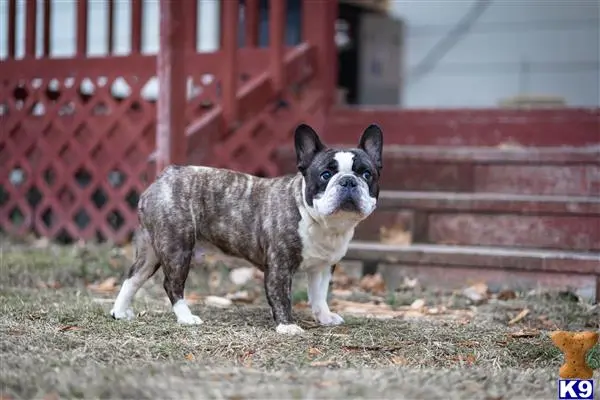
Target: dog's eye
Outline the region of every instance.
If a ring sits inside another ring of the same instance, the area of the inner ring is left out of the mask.
[[[364,171],[362,175],[363,179],[366,179],[364,180],[368,181],[372,178],[372,174],[368,171]]]
[[[327,171],[325,171],[321,173],[320,178],[324,181],[328,181],[332,176],[331,172]]]

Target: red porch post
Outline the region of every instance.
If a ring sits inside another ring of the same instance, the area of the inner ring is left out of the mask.
[[[303,40],[317,47],[318,69],[317,73],[325,93],[325,112],[327,113],[334,102],[335,89],[337,85],[337,62],[335,40],[335,21],[337,17],[338,1],[336,0],[319,1],[311,0],[303,0],[302,8],[303,18],[302,28],[303,34]]]
[[[222,103],[223,113],[227,129],[229,129],[236,124],[238,113],[237,101],[238,75],[237,57],[238,53],[238,34],[239,12],[239,4],[237,0],[226,0],[221,2],[222,23],[220,27],[221,33],[221,49],[224,55],[223,60],[222,91],[223,89]]]
[[[186,100],[186,84],[187,78],[184,64],[186,40],[185,13],[184,5],[189,3],[181,1],[160,0],[160,45],[157,60],[157,65],[159,85],[159,94],[157,106],[156,155],[156,161],[157,175],[169,164],[182,164],[186,162],[185,113]]]

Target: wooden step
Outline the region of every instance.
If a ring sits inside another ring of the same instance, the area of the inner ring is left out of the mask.
[[[522,278],[535,282],[541,282],[553,286],[586,288],[595,292],[596,300],[600,294],[600,253],[575,252],[571,251],[554,251],[531,249],[498,248],[473,246],[419,245],[401,246],[361,241],[353,241],[350,245],[344,261],[374,262],[394,268],[409,276],[425,276],[442,286],[450,285],[454,283],[463,284],[481,279],[498,283],[513,281],[513,287]]]
[[[600,195],[600,145],[577,147],[523,147],[515,146],[487,147],[429,146],[408,146],[386,145],[384,151],[384,167],[381,180],[381,188],[388,190],[442,191],[467,192],[489,192],[523,194],[558,195]],[[277,157],[279,167],[287,173],[295,171],[295,157],[292,148],[288,146],[279,150]]]
[[[600,198],[596,197],[511,195],[487,193],[412,192],[394,191],[381,191],[376,212],[358,226],[355,236],[358,240],[381,241],[381,231],[409,231],[414,243],[498,246],[513,246],[519,248],[537,248],[590,251],[600,250]]]

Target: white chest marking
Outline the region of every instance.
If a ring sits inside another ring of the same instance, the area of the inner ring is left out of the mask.
[[[350,152],[340,151],[335,154],[334,157],[338,164],[338,172],[344,174],[353,173],[352,168],[354,161],[354,154]]]
[[[339,229],[343,227],[336,226],[329,229],[313,220],[305,209],[300,210],[302,218],[299,224],[299,232],[302,243],[302,262],[299,269],[304,271],[316,268],[322,268],[326,266],[330,266],[338,262],[343,258],[347,251],[348,246],[353,236],[354,232],[355,223],[344,221],[345,229]]]

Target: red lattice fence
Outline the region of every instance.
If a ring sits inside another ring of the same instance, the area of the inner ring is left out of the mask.
[[[156,78],[156,55],[142,53],[142,19],[145,3],[141,0],[131,0],[131,17],[130,54],[124,56],[114,55],[114,0],[107,1],[108,33],[107,56],[91,57],[88,51],[88,1],[76,1],[75,55],[53,59],[50,29],[52,1],[42,0],[42,50],[36,47],[37,0],[26,0],[24,54],[22,58],[17,57],[17,9],[15,0],[8,0],[8,56],[0,65],[0,229],[6,233],[17,235],[33,233],[64,241],[97,239],[121,242],[128,240],[137,224],[137,198],[155,174],[155,166],[147,162],[155,149],[156,125],[156,100],[144,95]],[[245,34],[249,37],[244,48],[236,49],[234,57],[221,49],[211,53],[197,53],[196,33],[197,1],[186,2],[185,73],[188,78],[188,99],[184,104],[187,129],[186,148],[189,162],[204,162],[271,176],[278,172],[273,160],[275,149],[282,138],[287,138],[293,124],[305,119],[323,125],[323,110],[327,101],[314,77],[317,73],[316,58],[333,57],[314,45],[322,38],[313,23],[324,19],[315,18],[303,21],[304,37],[309,43],[295,49],[285,48],[280,40],[276,54],[268,48],[256,48],[258,0],[246,0]],[[229,8],[229,15],[221,16],[222,22],[237,21],[238,6]],[[280,20],[270,36],[275,37],[284,24]],[[304,7],[320,7],[319,2],[304,1]],[[231,101],[235,101],[236,114],[230,115]],[[117,84],[121,86],[121,94],[114,91]],[[282,60],[274,63],[273,53]]]

